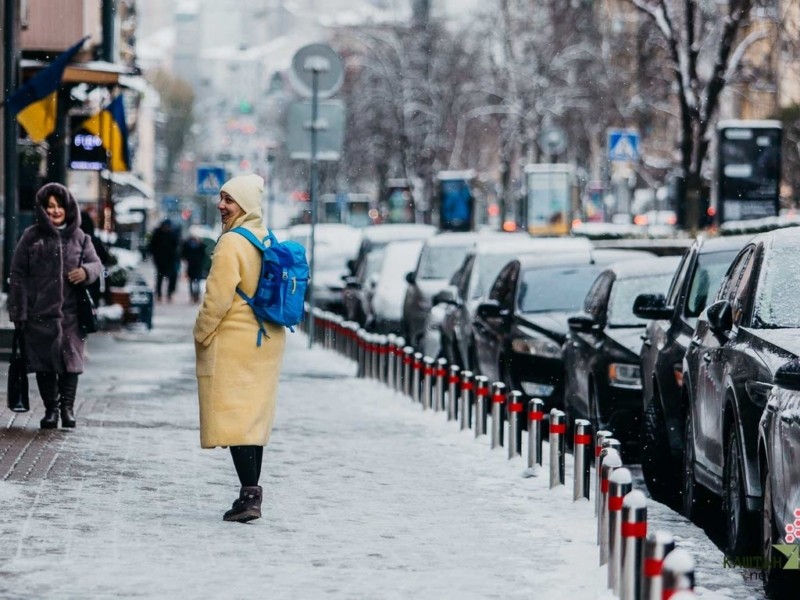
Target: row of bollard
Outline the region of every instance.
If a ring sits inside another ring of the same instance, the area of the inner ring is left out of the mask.
[[[597,540],[600,566],[607,566],[607,585],[620,600],[688,600],[694,597],[694,560],[687,551],[676,547],[673,537],[665,531],[647,532],[647,499],[641,491],[632,489],[632,475],[622,462],[619,443],[608,430],[599,430],[592,436],[590,421],[577,418],[573,424],[573,446],[574,466],[573,501],[590,500],[592,471],[595,479],[594,510],[597,520]],[[357,377],[379,381],[427,410],[446,413],[447,420],[458,423],[461,430],[472,429],[476,438],[489,435],[491,449],[507,446],[509,460],[522,455],[523,393],[506,389],[506,385],[448,363],[445,358],[433,359],[417,351],[401,336],[373,334],[335,314],[314,309],[315,342],[357,362]],[[550,489],[565,485],[565,462],[568,425],[564,411],[553,408],[549,413],[548,430],[550,449]],[[523,477],[538,476],[543,460],[542,445],[545,416],[543,400],[533,397],[527,407],[527,467]]]

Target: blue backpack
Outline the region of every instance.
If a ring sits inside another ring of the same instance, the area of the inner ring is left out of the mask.
[[[309,266],[307,262],[305,248],[297,242],[293,241],[278,242],[273,233],[268,230],[268,236],[261,241],[250,231],[242,227],[236,227],[230,231],[242,235],[262,252],[262,269],[255,295],[249,298],[238,286],[236,292],[251,306],[259,325],[257,345],[261,346],[262,336],[267,334],[264,321],[288,327],[293,331],[293,327],[301,322],[304,316],[304,302],[309,280]],[[264,243],[268,240],[272,243],[269,247]]]

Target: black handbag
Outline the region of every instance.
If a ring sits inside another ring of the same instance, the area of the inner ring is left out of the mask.
[[[12,351],[9,362],[7,385],[7,405],[9,409],[14,412],[26,412],[30,410],[29,399],[29,389],[27,373],[27,367],[25,354],[23,337],[19,330],[15,329],[13,336]]]
[[[80,289],[77,290],[78,300],[78,321],[81,332],[85,335],[97,332],[99,328],[98,323],[97,310],[93,300],[88,289],[85,285],[80,284]],[[79,267],[82,265],[86,243],[88,236],[84,239],[79,261]]]

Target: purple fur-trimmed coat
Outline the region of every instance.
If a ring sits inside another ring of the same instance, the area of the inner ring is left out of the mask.
[[[84,340],[78,326],[77,293],[85,286],[69,284],[66,273],[78,267],[82,249],[84,247],[82,266],[88,275],[87,284],[96,280],[101,273],[102,265],[88,236],[79,228],[80,216],[77,202],[67,190],[58,184],[47,184],[36,193],[36,223],[25,230],[15,249],[11,263],[8,302],[9,318],[16,323],[24,322],[24,333],[29,373],[41,371],[79,373],[83,371]],[[66,219],[64,228],[59,230],[51,222],[44,209],[54,190],[60,192],[65,199]]]

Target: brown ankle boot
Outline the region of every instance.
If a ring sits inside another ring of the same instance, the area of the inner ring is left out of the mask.
[[[223,520],[244,523],[261,517],[262,490],[262,486],[250,486],[241,488],[239,498],[233,504],[231,509],[224,514]]]

